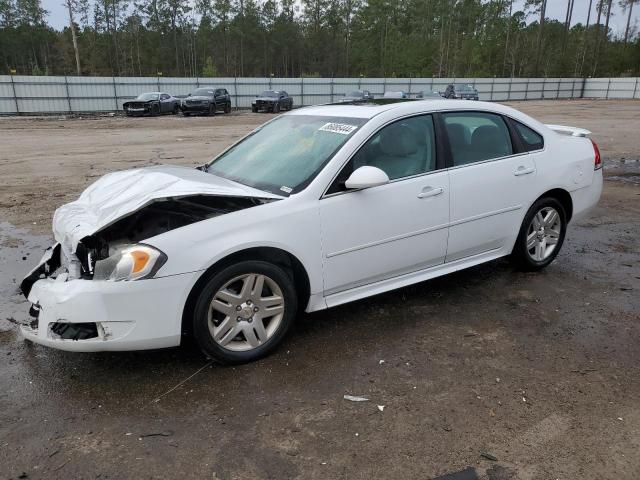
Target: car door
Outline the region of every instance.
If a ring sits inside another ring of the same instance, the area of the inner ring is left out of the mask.
[[[171,97],[167,94],[163,93],[160,96],[160,109],[162,113],[171,111],[173,109],[173,105],[171,101]]]
[[[420,115],[398,120],[383,127],[362,146],[341,171],[320,201],[320,216],[322,233],[324,285],[326,296],[356,287],[442,264],[446,253],[447,229],[449,218],[449,187],[448,172],[442,166],[437,149],[433,115]],[[390,177],[390,183],[362,190],[345,190],[344,182],[355,169],[365,165],[379,167]]]
[[[531,155],[521,152],[520,144],[503,117],[495,113],[476,111],[442,112],[443,130],[447,132],[451,152],[450,181],[450,222],[448,247],[446,261],[449,262],[489,252],[499,252],[501,248],[507,254],[518,233],[523,216],[533,201],[537,191],[535,162]]]

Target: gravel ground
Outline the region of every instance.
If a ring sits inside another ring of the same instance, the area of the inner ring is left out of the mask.
[[[640,331],[640,101],[547,101],[512,104],[546,122],[580,126],[592,130],[605,158],[605,188],[601,202],[589,218],[570,227],[562,252],[552,266],[537,274],[520,273],[503,260],[301,318],[283,347],[266,360],[238,367],[221,367],[207,363],[196,353],[181,348],[152,352],[112,354],[70,354],[23,343],[15,325],[27,319],[27,305],[16,292],[17,283],[50,243],[50,218],[55,207],[75,198],[95,178],[112,170],[162,163],[198,165],[271,116],[242,113],[207,118],[0,118],[0,327],[0,478],[114,478],[313,479],[430,478],[474,468],[478,477],[491,480],[581,479],[637,479],[640,475],[639,339]],[[345,394],[367,396],[368,403],[343,400]]]

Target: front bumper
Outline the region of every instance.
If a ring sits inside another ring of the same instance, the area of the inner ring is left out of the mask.
[[[181,110],[184,112],[208,112],[211,104],[207,103],[205,104],[189,104],[191,105],[183,104],[181,106]]]
[[[258,111],[267,111],[267,112],[271,111],[275,109],[276,102],[258,101],[257,102],[252,104],[252,109],[254,109]]]
[[[82,352],[142,350],[176,346],[180,344],[182,315],[187,296],[198,277],[199,271],[177,275],[136,281],[99,281],[79,279],[64,281],[48,278],[37,280],[31,288],[28,298],[37,317],[31,326],[23,326],[21,330],[24,337],[32,342],[63,350]],[[97,337],[78,340],[62,337],[53,331],[57,324],[82,324],[95,323]]]

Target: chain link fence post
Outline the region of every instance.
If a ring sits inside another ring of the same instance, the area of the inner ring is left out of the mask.
[[[13,74],[12,73],[10,77],[11,79],[11,83],[14,101],[15,102],[16,114],[20,114],[19,104],[18,99],[16,92],[15,83]]]
[[[334,103],[334,78],[332,75],[330,83],[330,95],[331,93],[330,103]]]
[[[115,77],[112,77],[113,86],[114,100],[115,107],[115,111],[116,113],[119,109],[117,93],[117,89],[116,84]]]
[[[634,99],[636,98],[636,94],[638,89],[638,82],[639,78],[637,76],[635,79],[634,91],[633,94],[632,99]]]
[[[68,78],[65,74],[64,78],[65,80],[65,84],[67,100],[69,110],[69,114],[73,113],[72,112],[72,108],[70,94],[69,89]]]

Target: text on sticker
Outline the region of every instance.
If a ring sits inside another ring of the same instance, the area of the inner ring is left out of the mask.
[[[320,128],[319,127],[319,131],[324,131],[341,134],[348,135],[359,127],[351,125],[346,124],[334,123],[327,123]]]

